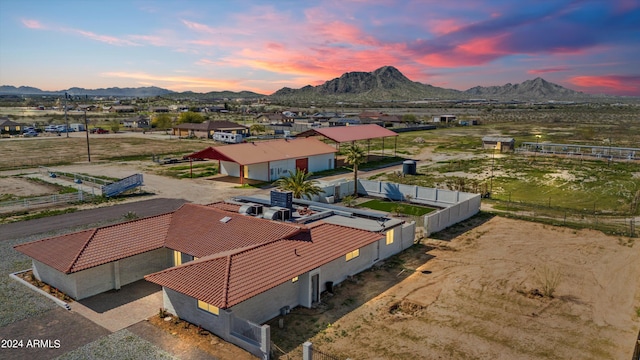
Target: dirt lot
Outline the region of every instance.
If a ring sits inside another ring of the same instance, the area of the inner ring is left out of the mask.
[[[14,177],[0,177],[0,198],[5,194],[10,194],[17,197],[28,196],[35,196],[46,195],[56,193],[56,187],[43,184],[36,183],[24,178]]]
[[[451,236],[450,240],[427,239],[419,248],[410,250],[391,263],[346,282],[336,290],[336,296],[324,296],[325,304],[315,310],[296,309],[284,319],[285,327],[281,331],[277,320],[272,321],[272,340],[287,352],[295,346],[287,341],[309,336],[314,346],[324,352],[350,359],[624,359],[631,358],[639,326],[640,289],[640,247],[632,239],[607,236],[595,231],[562,228],[498,217],[493,217],[478,226]],[[559,281],[552,296],[544,296],[544,289],[556,276]]]

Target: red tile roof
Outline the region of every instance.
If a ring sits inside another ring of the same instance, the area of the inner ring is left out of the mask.
[[[170,228],[167,235],[166,247],[197,257],[202,257],[218,253],[272,241],[295,234],[301,230],[301,226],[283,222],[279,222],[257,218],[237,213],[233,213],[208,206],[190,204],[186,204],[174,212]],[[224,218],[228,218],[228,222],[220,222]]]
[[[361,248],[382,238],[382,234],[332,224],[320,223],[305,231],[299,232],[287,238],[259,245],[240,251],[214,255],[146,276],[147,280],[222,308],[228,308],[292,279],[297,276],[343,256],[350,251]]]
[[[163,247],[168,229],[171,221],[172,214],[164,214],[151,217],[74,233],[40,240],[15,246],[16,250],[60,271],[68,274]]]
[[[344,126],[334,127],[329,127],[313,129],[298,134],[297,137],[307,137],[317,135],[321,135],[338,143],[349,142],[368,139],[379,138],[394,136],[398,136],[397,133],[375,124],[369,124],[365,125]]]
[[[337,152],[335,148],[320,141],[314,138],[285,140],[284,139],[236,144],[215,147],[211,147],[187,156],[191,158],[205,158],[226,161],[231,161],[243,165],[247,165],[282,160],[303,158],[316,155],[329,154]]]

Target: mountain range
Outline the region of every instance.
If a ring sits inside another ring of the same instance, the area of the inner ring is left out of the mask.
[[[185,92],[180,93],[156,87],[91,89],[75,88],[57,91],[44,91],[31,87],[0,86],[0,95],[64,95],[65,92],[77,96],[155,97],[216,99],[233,98],[269,98],[275,101],[301,101],[305,102],[328,101],[413,101],[429,99],[460,100],[481,98],[486,99],[534,101],[546,100],[565,101],[589,101],[621,98],[616,96],[600,95],[593,95],[568,89],[540,78],[525,81],[519,84],[507,84],[500,86],[477,86],[464,91],[442,88],[410,80],[393,66],[384,66],[371,72],[350,72],[317,86],[308,85],[299,89],[283,88],[269,96],[248,91],[236,92],[227,91],[203,93]]]

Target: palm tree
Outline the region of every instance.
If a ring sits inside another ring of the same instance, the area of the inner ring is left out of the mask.
[[[296,169],[295,173],[290,170],[288,171],[289,175],[288,177],[284,177],[276,180],[274,184],[278,189],[292,191],[293,198],[300,198],[305,197],[311,200],[312,195],[319,195],[323,191],[317,184],[317,180],[310,180],[311,173],[309,173],[304,170]]]
[[[345,161],[349,164],[353,165],[354,177],[354,192],[353,196],[357,198],[357,174],[359,165],[365,161],[366,155],[363,148],[359,147],[357,144],[353,143],[346,148],[346,156]]]

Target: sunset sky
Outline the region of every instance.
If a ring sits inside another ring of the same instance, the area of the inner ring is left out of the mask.
[[[317,85],[351,71],[372,71],[384,65],[394,65],[411,80],[446,88],[465,90],[477,85],[488,86],[519,82],[540,77],[568,88],[589,93],[640,96],[640,0],[579,0],[517,1],[509,0],[395,1],[391,0],[267,1],[152,1],[0,0],[0,85],[31,86],[46,90],[59,90],[77,86],[87,88],[156,86],[176,91],[253,91],[268,95],[283,87],[299,88],[308,85]]]

